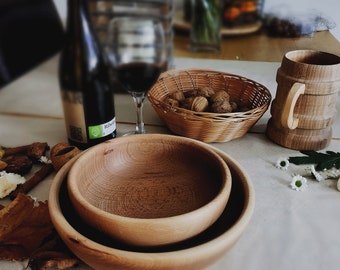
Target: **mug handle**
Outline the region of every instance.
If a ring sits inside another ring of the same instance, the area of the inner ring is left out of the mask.
[[[299,120],[299,119],[294,117],[294,109],[297,101],[300,95],[304,94],[305,90],[305,84],[299,83],[294,83],[290,90],[289,91],[288,95],[283,105],[283,107],[281,115],[281,125],[286,128],[293,129],[297,128]]]

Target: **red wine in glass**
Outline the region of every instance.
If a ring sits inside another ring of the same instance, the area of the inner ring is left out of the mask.
[[[107,37],[106,50],[116,81],[120,83],[124,88],[132,97],[136,106],[136,129],[135,134],[145,133],[143,118],[143,104],[146,94],[158,78],[161,72],[165,70],[167,60],[166,55],[167,47],[166,47],[164,30],[161,21],[154,19],[139,16],[127,17],[122,16],[112,19],[109,24]]]
[[[150,63],[142,62],[133,62],[125,64],[121,64],[116,67],[116,76],[119,81],[125,88],[127,92],[132,93],[132,92],[137,93],[141,92],[145,93],[149,91],[149,90],[156,81],[162,71],[162,67],[159,65]]]

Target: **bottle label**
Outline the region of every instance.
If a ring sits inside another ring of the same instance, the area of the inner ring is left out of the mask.
[[[62,93],[62,97],[65,119],[67,134],[70,139],[77,142],[82,143],[88,143],[87,135],[86,130],[88,131],[88,135],[89,139],[96,139],[101,138],[113,133],[116,129],[116,121],[115,117],[111,120],[105,123],[97,125],[91,126],[86,127],[85,116],[83,106],[83,97],[81,92],[65,91],[65,89]]]
[[[101,138],[113,133],[116,129],[116,121],[114,117],[112,120],[106,123],[94,126],[89,126],[88,129],[89,137],[90,139],[94,139]]]
[[[83,108],[83,98],[81,92],[76,92],[63,90],[61,93],[64,112],[65,121],[68,139],[69,138],[74,141],[81,143],[87,143],[85,116]]]

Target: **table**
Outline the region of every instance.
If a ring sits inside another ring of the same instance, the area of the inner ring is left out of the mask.
[[[267,138],[264,133],[270,114],[268,110],[250,132],[240,139],[223,143],[213,143],[212,145],[226,152],[240,164],[249,175],[255,189],[256,203],[254,214],[247,229],[234,247],[207,270],[251,270],[270,269],[285,270],[303,269],[316,270],[323,269],[334,270],[339,269],[340,231],[340,193],[335,189],[336,181],[330,180],[319,183],[310,179],[308,188],[303,192],[293,191],[289,186],[291,179],[290,173],[277,169],[274,164],[279,158],[299,155],[296,151],[276,145]],[[16,146],[31,143],[35,141],[46,142],[51,146],[66,139],[66,135],[57,77],[57,55],[17,80],[0,90],[0,144],[7,146]],[[274,98],[276,89],[275,75],[280,63],[276,62],[217,60],[186,58],[176,57],[174,63],[177,69],[190,67],[211,68],[237,74],[250,78],[268,87]],[[133,103],[130,97],[124,94],[115,94],[118,135],[134,127]],[[148,102],[145,103],[146,128],[151,132],[168,132]],[[53,179],[52,175],[29,193],[41,200],[47,199],[49,186]],[[338,112],[332,140],[327,150],[340,151],[340,113]],[[25,262],[7,262],[1,261],[0,269],[25,269]],[[78,269],[90,269],[83,264]],[[6,203],[5,199],[0,203]]]
[[[335,54],[340,56],[340,42],[328,31],[317,32],[311,37],[292,38],[270,37],[263,31],[247,35],[233,36],[223,36],[221,47],[221,52],[217,54],[211,53],[196,53],[190,52],[189,44],[190,44],[189,34],[186,32],[179,32],[177,31],[174,38],[174,53],[176,57],[186,57],[210,59],[219,59],[236,60],[255,61],[278,62],[282,61],[282,56],[287,52],[291,50],[302,49],[308,49],[319,50]]]

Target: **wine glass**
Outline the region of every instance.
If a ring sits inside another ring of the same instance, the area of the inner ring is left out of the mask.
[[[143,117],[143,102],[148,91],[156,81],[161,73],[166,67],[166,52],[165,39],[163,27],[161,22],[157,20],[143,17],[134,17],[118,17],[111,20],[109,24],[106,45],[106,50],[110,64],[116,79],[133,98],[136,108],[136,130],[131,133],[138,134],[145,133]]]

